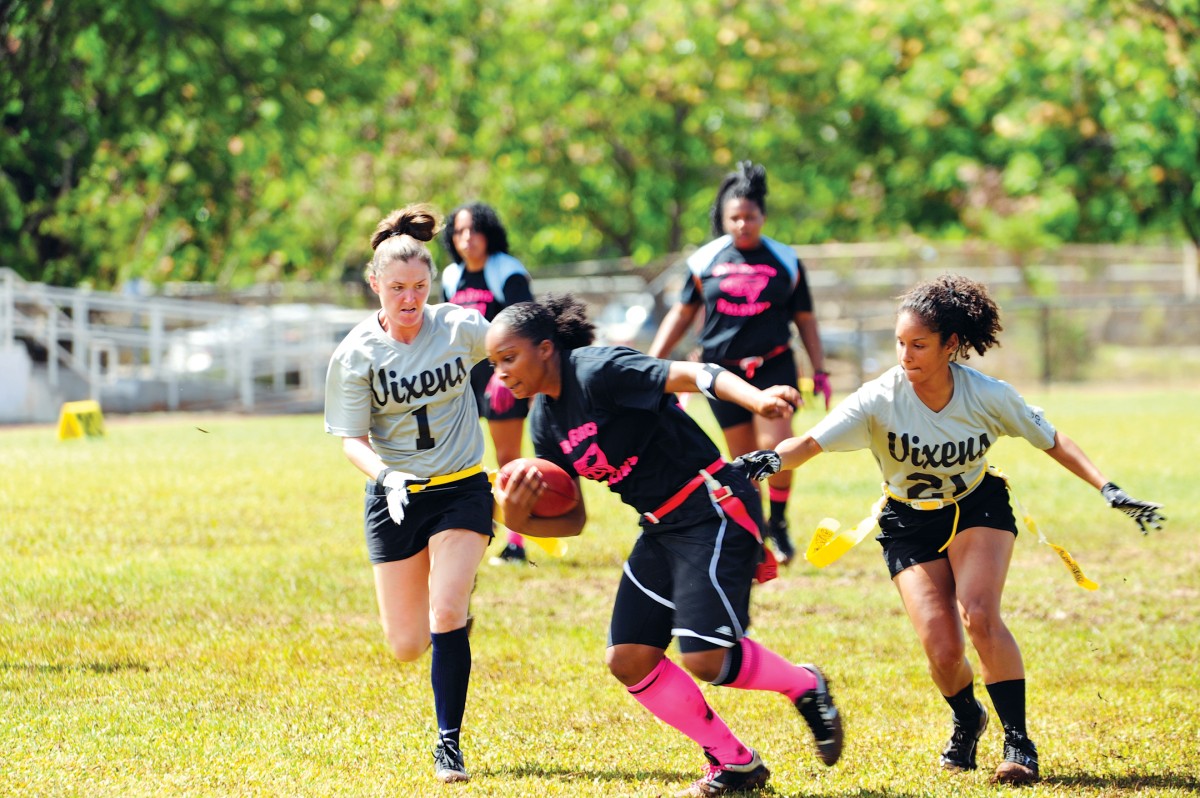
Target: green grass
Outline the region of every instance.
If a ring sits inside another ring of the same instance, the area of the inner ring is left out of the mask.
[[[668,795],[696,777],[703,762],[690,741],[653,721],[606,672],[603,653],[609,607],[622,561],[637,531],[633,513],[595,484],[584,485],[591,523],[561,561],[535,555],[537,568],[482,568],[474,603],[474,672],[464,739],[472,783],[444,788],[431,778],[432,715],[427,660],[406,666],[392,660],[382,641],[361,527],[361,481],[316,417],[160,416],[109,420],[105,440],[57,442],[52,426],[0,431],[0,794],[105,796]],[[1147,538],[1074,477],[1022,441],[1001,441],[990,458],[1014,477],[1016,490],[1051,540],[1068,548],[1101,590],[1080,591],[1052,551],[1022,533],[1006,591],[1006,615],[1027,660],[1031,733],[1040,745],[1045,781],[1022,795],[1194,795],[1200,793],[1200,682],[1195,663],[1200,626],[1196,486],[1200,481],[1195,392],[1111,393],[1058,389],[1029,396],[1131,494],[1164,502],[1170,526]],[[948,717],[872,540],[823,571],[799,563],[754,594],[755,635],[784,654],[825,667],[847,721],[847,753],[834,769],[818,765],[801,722],[780,696],[707,688],[705,693],[737,733],[761,751],[774,774],[765,794],[779,796],[1005,795],[986,781],[1001,749],[996,725],[983,738],[980,771],[955,777],[936,770],[936,756],[948,732]],[[879,476],[868,454],[824,455],[797,473],[790,519],[799,539],[827,514],[849,523],[863,516],[877,492]],[[800,416],[798,430],[820,417],[811,409]],[[696,415],[712,425],[702,402]]]

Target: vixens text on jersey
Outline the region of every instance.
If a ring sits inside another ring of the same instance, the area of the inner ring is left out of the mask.
[[[963,465],[984,456],[992,444],[986,433],[980,435],[978,439],[973,439],[966,441],[935,443],[931,445],[922,444],[919,436],[913,435],[911,441],[908,433],[897,436],[895,432],[888,432],[888,445],[889,453],[896,462],[911,462],[914,466],[926,468],[932,467],[943,468],[955,465]]]
[[[461,356],[451,362],[407,376],[398,376],[396,371],[375,370],[373,366],[369,367],[369,382],[375,403],[379,406],[387,405],[388,400],[403,404],[415,399],[446,391],[461,384],[468,376],[469,370]]]

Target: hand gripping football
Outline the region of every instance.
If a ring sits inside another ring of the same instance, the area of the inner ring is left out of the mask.
[[[519,458],[504,465],[499,471],[497,479],[498,488],[504,490],[511,473],[527,465],[533,465],[546,483],[546,489],[533,507],[531,514],[536,517],[549,518],[558,517],[574,509],[580,499],[574,479],[563,469],[550,461],[538,458]]]

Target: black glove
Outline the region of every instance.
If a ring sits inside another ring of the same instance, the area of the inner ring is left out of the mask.
[[[1139,526],[1144,535],[1148,533],[1148,527],[1158,530],[1162,530],[1162,522],[1168,519],[1157,511],[1163,505],[1134,499],[1112,482],[1108,482],[1101,489],[1102,495],[1110,506],[1130,516]]]
[[[752,481],[760,481],[780,471],[782,466],[781,458],[775,450],[757,450],[740,456],[732,462],[733,466],[742,470]]]

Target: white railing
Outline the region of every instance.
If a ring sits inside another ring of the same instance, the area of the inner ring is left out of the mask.
[[[44,381],[63,399],[118,397],[140,410],[228,406],[248,411],[274,404],[320,406],[327,360],[340,338],[369,311],[310,304],[243,305],[55,287],[25,282],[9,269],[0,268],[0,354],[28,344],[45,352]],[[1137,247],[1068,245],[1021,264],[999,247],[977,243],[931,245],[916,241],[796,246],[805,264],[824,335],[850,337],[861,377],[866,359],[862,354],[882,323],[885,338],[896,295],[918,280],[948,271],[962,272],[987,283],[1011,311],[1032,304],[1054,308],[1074,300],[1115,306],[1160,304],[1166,311],[1183,303],[1184,317],[1200,298],[1200,268],[1195,247],[1190,244]],[[535,292],[572,291],[589,303],[595,321],[614,314],[623,322],[633,304],[645,320],[640,333],[618,324],[633,345],[647,346],[658,316],[678,297],[683,252],[640,268],[627,259],[561,265],[534,277]],[[1038,282],[1053,287],[1051,299],[1034,291]]]
[[[54,393],[84,393],[70,398],[103,398],[105,394],[124,396],[123,403],[143,405],[137,409],[178,409],[191,406],[236,406],[248,411],[263,403],[319,403],[323,390],[324,372],[336,342],[368,311],[312,305],[243,306],[55,287],[23,281],[10,269],[0,269],[0,349],[10,349],[21,341],[45,352],[45,380]]]

